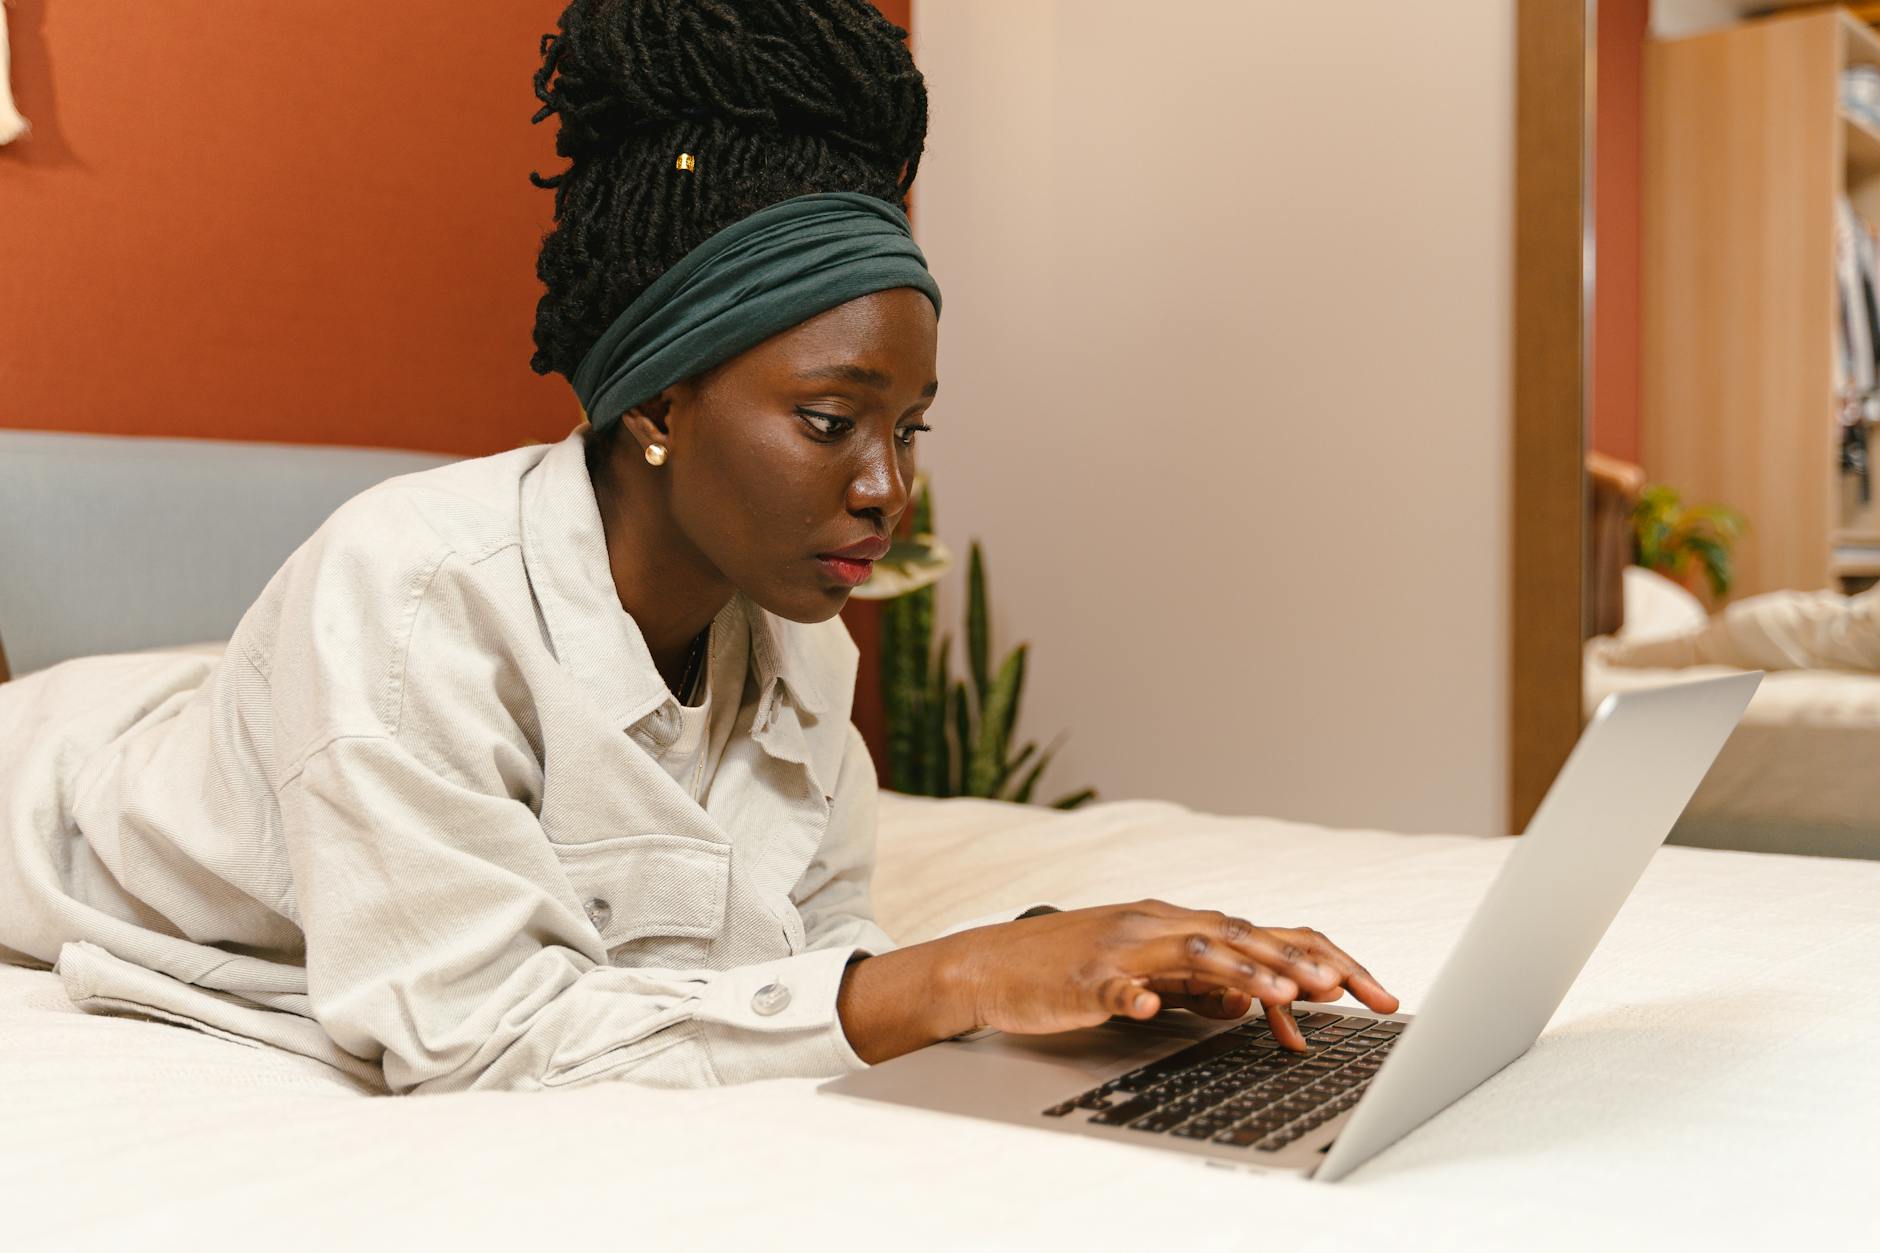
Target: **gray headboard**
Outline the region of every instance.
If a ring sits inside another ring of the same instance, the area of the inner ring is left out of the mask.
[[[378,481],[456,460],[448,456],[398,451],[231,441],[90,435],[0,429],[0,642],[15,677],[75,656],[225,639],[283,561],[344,501]]]

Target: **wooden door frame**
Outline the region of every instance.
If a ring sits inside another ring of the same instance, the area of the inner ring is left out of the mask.
[[[1586,493],[1585,478],[1588,325],[1593,306],[1590,142],[1596,0],[1518,0],[1516,24],[1515,155],[1510,586],[1508,831],[1522,832],[1583,729],[1582,650]]]

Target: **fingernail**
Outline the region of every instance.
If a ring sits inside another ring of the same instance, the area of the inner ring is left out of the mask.
[[[1149,1008],[1151,1004],[1151,997],[1147,994],[1143,994],[1136,997],[1134,1003],[1134,1007],[1137,1012],[1146,1012]]]

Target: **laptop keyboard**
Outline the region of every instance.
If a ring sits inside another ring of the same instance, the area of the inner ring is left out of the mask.
[[[1119,1077],[1042,1112],[1052,1117],[1066,1117],[1079,1110],[1093,1111],[1090,1122],[1270,1152],[1284,1147],[1355,1104],[1407,1024],[1321,1012],[1298,1015],[1296,1020],[1311,1047],[1305,1054],[1290,1052],[1274,1037],[1264,1018],[1252,1020]]]

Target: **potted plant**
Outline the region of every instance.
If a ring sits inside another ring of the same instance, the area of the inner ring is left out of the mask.
[[[1012,754],[1010,744],[1018,716],[1028,644],[1021,643],[1006,656],[995,673],[990,667],[989,612],[983,556],[977,540],[970,548],[967,629],[971,687],[950,677],[950,634],[943,636],[937,650],[932,645],[934,606],[939,579],[953,567],[952,555],[933,532],[931,486],[924,472],[915,477],[912,535],[896,539],[853,596],[882,600],[881,685],[888,716],[888,786],[902,793],[940,797],[969,796],[1028,803],[1037,781],[1062,742],[1062,735],[1034,761],[1035,741]],[[1096,797],[1095,788],[1084,788],[1050,801],[1052,808],[1072,809]]]
[[[1732,548],[1749,527],[1746,519],[1735,510],[1716,504],[1689,506],[1682,504],[1679,491],[1668,486],[1656,484],[1643,487],[1632,515],[1636,563],[1667,576],[1713,604],[1727,597],[1733,582]]]

